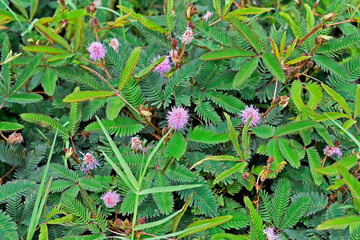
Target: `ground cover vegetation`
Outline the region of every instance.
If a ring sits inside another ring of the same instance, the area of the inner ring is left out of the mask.
[[[127,0],[79,1],[0,0],[0,239],[239,239],[261,240],[294,239],[360,239],[360,184],[359,180],[360,146],[359,116],[360,112],[360,2],[356,0],[266,0],[262,1],[204,0]]]

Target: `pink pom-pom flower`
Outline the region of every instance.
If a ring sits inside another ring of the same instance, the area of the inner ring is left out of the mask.
[[[179,38],[182,42],[182,43],[186,45],[190,44],[193,40],[194,38],[194,34],[191,28],[189,27],[188,26],[185,32],[184,32],[182,36],[179,37]]]
[[[8,138],[8,142],[11,146],[11,144],[15,143],[17,144],[22,142],[23,140],[22,134],[21,133],[17,133],[15,132],[11,134],[11,136],[10,134]]]
[[[95,41],[94,43],[93,41],[87,49],[89,52],[91,60],[92,58],[95,61],[100,60],[104,58],[106,54],[106,48],[102,43]]]
[[[277,240],[279,239],[278,235],[274,232],[274,228],[273,227],[270,227],[266,228],[263,232],[265,233],[268,240]]]
[[[211,17],[212,17],[213,13],[209,11],[207,11],[206,14],[205,13],[202,17],[203,20],[207,22]]]
[[[169,58],[169,56],[165,56],[165,59],[157,66],[156,67],[154,70],[154,71],[158,71],[163,77],[171,68],[171,64]],[[156,60],[160,58],[162,56],[158,55],[160,56],[153,58],[152,63]]]
[[[334,155],[338,157],[341,157],[342,156],[342,152],[340,148],[335,146],[334,147],[330,147],[328,144],[323,150],[324,154],[329,157],[334,156]]]
[[[131,145],[131,149],[135,151],[141,151],[143,149],[142,142],[138,136],[134,136],[136,137],[132,137],[130,140]]]
[[[247,124],[246,123],[252,116],[252,119],[250,125],[252,127],[258,125],[261,118],[261,116],[259,110],[251,105],[252,106],[246,106],[244,110],[242,111],[241,112],[239,116],[242,118],[243,124]]]
[[[171,111],[167,114],[167,118],[169,127],[171,127],[175,130],[179,130],[183,128],[188,122],[189,116],[188,111],[181,106],[177,107],[173,107]]]
[[[113,38],[110,40],[109,46],[113,48],[114,50],[114,51],[118,52],[118,51],[120,44],[118,40],[119,39]]]
[[[114,192],[111,190],[110,190],[104,194],[101,198],[104,202],[104,203],[108,208],[112,208],[116,206],[120,200],[120,195],[118,193]]]
[[[83,156],[83,161],[81,165],[80,164],[80,168],[83,172],[88,173],[89,173],[90,170],[94,169],[98,166],[100,166],[96,159],[93,155],[94,154],[89,153],[89,152],[85,154],[81,152],[80,152]]]

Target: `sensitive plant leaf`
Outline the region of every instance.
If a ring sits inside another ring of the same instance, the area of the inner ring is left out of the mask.
[[[188,140],[191,141],[203,143],[212,144],[216,144],[229,141],[230,139],[228,134],[226,133],[216,133],[210,130],[205,129],[200,126],[198,126],[191,131],[189,131],[188,136]]]
[[[41,84],[44,89],[44,90],[48,95],[53,96],[54,92],[55,92],[56,82],[58,78],[58,77],[55,71],[51,68],[46,68],[46,69],[43,76]]]
[[[144,126],[132,118],[119,116],[113,120],[104,119],[103,118],[102,123],[110,134],[114,134],[117,136],[132,136],[137,133],[144,128]],[[100,124],[97,122],[93,122],[86,126],[84,130],[92,132],[93,131],[99,131],[102,129]]]
[[[285,65],[290,65],[298,63],[308,59],[312,57],[313,56],[301,56],[297,58],[296,58],[285,63]]]
[[[236,151],[239,157],[242,159],[244,158],[242,151],[241,151],[238,139],[238,135],[239,133],[235,131],[234,127],[230,119],[230,116],[228,114],[224,113],[225,116],[227,120],[227,124],[229,133],[229,136],[234,148]]]
[[[318,66],[326,72],[328,72],[332,74],[341,79],[343,79],[347,81],[350,81],[350,77],[348,72],[343,65],[329,57],[322,55],[318,55],[314,54],[312,58]]]
[[[164,187],[154,187],[144,190],[140,191],[139,194],[140,195],[152,194],[157,193],[164,192],[162,193],[170,192],[179,191],[187,189],[191,189],[203,186],[200,184],[191,184],[189,185],[179,185]]]
[[[131,76],[134,71],[138,61],[140,57],[141,49],[141,47],[138,47],[133,50],[126,63],[125,67],[122,72],[122,75],[120,80],[118,89],[120,91],[126,86],[129,81]]]
[[[93,100],[104,98],[107,98],[115,95],[115,93],[110,91],[81,91],[83,92],[78,92],[70,94],[63,99],[64,102],[70,102],[68,103],[75,102],[80,102],[84,101]]]
[[[247,8],[243,8],[237,9],[233,11],[232,11],[226,16],[234,16],[251,15],[255,15],[263,13],[270,11],[270,9],[266,8],[249,7]]]
[[[30,3],[30,18],[33,19],[37,10],[39,2],[39,0],[31,0]]]
[[[314,148],[307,148],[306,151],[308,158],[310,169],[311,173],[316,184],[319,185],[322,183],[323,177],[322,175],[317,172],[316,173],[316,169],[321,167],[321,161],[320,156],[316,149]]]
[[[17,226],[15,222],[11,219],[11,217],[4,212],[2,211],[0,211],[0,233],[3,239],[14,240],[20,239],[19,238],[17,230]]]
[[[201,220],[197,221],[187,226],[184,230],[190,230],[186,232],[179,235],[178,238],[179,239],[180,239],[189,235],[194,234],[198,232],[204,231],[211,228],[218,226],[229,221],[234,217],[230,215],[225,215],[227,216],[214,217],[216,218]]]
[[[340,174],[338,170],[338,166],[340,165],[349,170],[354,167],[357,163],[358,160],[356,154],[350,154],[342,157],[340,160],[335,163],[325,167],[317,168],[316,171],[317,172],[324,175],[333,176],[337,176]]]
[[[236,172],[240,172],[238,173],[242,174],[244,169],[247,165],[249,163],[245,162],[242,162],[235,165],[235,166],[219,174],[215,179],[213,183],[213,185],[214,185],[221,181],[230,176]]]
[[[165,215],[170,213],[173,212],[174,202],[174,197],[172,193],[168,191],[164,191],[164,188],[170,188],[170,184],[168,178],[159,171],[157,171],[155,175],[154,184],[153,188],[149,188],[151,189],[150,190],[154,190],[153,194],[153,198],[157,206],[160,213]],[[156,189],[160,190],[162,191],[156,191]],[[149,189],[145,189],[145,190],[149,190]]]
[[[222,12],[220,0],[213,0],[213,6],[216,12],[219,16],[222,16]]]
[[[251,51],[243,49],[237,48],[226,48],[224,49],[211,51],[211,52],[203,54],[200,58],[201,60],[206,61],[211,61],[225,59],[240,57],[253,57],[257,55]]]
[[[285,159],[289,162],[291,166],[295,168],[299,168],[300,166],[300,160],[296,149],[292,146],[291,147],[291,143],[289,140],[282,138],[277,138],[279,145],[280,150]]]
[[[29,113],[24,113],[19,116],[25,121],[33,123],[38,124],[44,127],[48,127],[59,131],[60,135],[65,138],[69,137],[68,131],[56,120],[49,116],[43,114]]]
[[[164,154],[165,156],[174,157],[178,160],[185,154],[187,143],[184,137],[181,133],[177,132],[171,137],[171,138],[169,142],[166,146],[164,150]]]
[[[30,62],[22,72],[16,81],[11,90],[12,93],[19,90],[34,73],[37,65],[39,64],[43,54],[37,54],[34,59]]]
[[[290,181],[287,179],[280,179],[271,202],[271,215],[274,221],[275,226],[278,228],[280,227],[281,220],[284,213],[290,201],[291,188]]]
[[[9,97],[4,100],[7,102],[11,102],[25,104],[40,102],[44,98],[40,95],[35,93],[16,93],[9,96]]]
[[[218,156],[208,156],[205,158],[199,161],[192,165],[192,168],[191,166],[190,170],[201,164],[206,161],[231,161],[240,162],[243,160],[240,158],[229,155],[220,155]]]
[[[325,91],[340,105],[349,116],[353,115],[352,114],[348,105],[346,101],[340,94],[336,92],[328,86],[324,84],[321,84]]]
[[[279,61],[273,54],[268,53],[264,53],[262,56],[262,58],[266,66],[273,76],[279,80],[283,83],[285,82],[286,78]]]
[[[25,51],[40,53],[53,54],[68,54],[70,53],[66,50],[58,48],[46,46],[38,46],[35,45],[31,46],[24,46],[23,49]]]
[[[257,68],[259,60],[259,57],[255,57],[250,60],[244,63],[241,67],[241,68],[236,75],[234,79],[233,86],[235,87],[239,87],[246,86],[246,82]]]
[[[291,203],[289,207],[287,209],[281,222],[280,229],[290,228],[297,224],[297,223],[307,210],[309,206],[310,200],[308,197],[303,197]]]
[[[68,50],[70,50],[70,46],[69,46],[68,42],[50,28],[44,26],[38,22],[36,22],[35,27],[42,33],[47,37],[63,46],[64,47]]]
[[[360,112],[360,84],[358,84],[357,87],[355,99],[354,115],[354,119],[355,119],[359,116]]]
[[[250,224],[251,232],[255,233],[254,234],[254,235],[251,234],[254,239],[263,240],[265,240],[265,236],[263,232],[263,231],[265,228],[261,217],[259,213],[254,207],[251,201],[248,197],[244,197],[244,202],[249,214],[250,218]]]
[[[234,0],[225,0],[225,3],[223,11],[223,15],[226,15],[232,5]]]
[[[109,120],[114,120],[119,114],[121,110],[126,104],[122,99],[117,96],[113,96],[113,97],[108,98],[106,109],[106,115]]]
[[[0,131],[4,132],[11,131],[16,131],[22,129],[24,126],[20,124],[16,123],[8,122],[0,122]]]
[[[312,29],[313,29],[315,20],[314,14],[311,8],[308,4],[305,3],[303,6],[305,7],[306,11],[307,29],[309,33]]]
[[[349,216],[341,217],[328,220],[322,223],[315,228],[318,230],[338,229],[344,229],[350,226],[350,228],[358,227],[360,224],[360,216],[355,215],[351,215]]]
[[[360,183],[354,176],[349,173],[347,169],[339,164],[337,166],[338,170],[345,181],[345,183],[347,187],[350,191],[352,196],[353,196],[354,200],[360,201]]]

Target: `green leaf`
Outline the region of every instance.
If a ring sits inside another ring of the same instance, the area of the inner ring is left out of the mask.
[[[22,129],[24,126],[20,124],[16,123],[8,122],[0,122],[0,131],[6,132],[7,131],[14,131]]]
[[[184,230],[190,230],[184,233],[180,234],[179,233],[178,239],[180,239],[182,238],[198,232],[204,231],[211,228],[218,226],[229,221],[234,217],[230,215],[225,215],[227,216],[214,217],[216,218],[201,220],[194,222],[187,226]]]
[[[149,74],[160,64],[165,60],[165,58],[164,56],[157,59],[147,67],[141,70],[141,71],[134,75],[134,79],[139,79],[139,81],[145,77]]]
[[[34,59],[30,62],[22,72],[16,81],[12,88],[11,92],[13,93],[18,90],[24,85],[28,78],[30,78],[35,72],[36,67],[39,63],[43,55],[44,54],[37,54]]]
[[[348,105],[346,101],[340,94],[336,92],[328,86],[324,84],[322,84],[322,86],[329,95],[342,107],[347,114],[351,117],[352,114]]]
[[[64,139],[65,138],[69,137],[69,135],[67,131],[58,121],[54,119],[49,116],[41,114],[29,113],[24,113],[19,116],[25,121],[27,121],[33,123],[38,124],[44,127],[49,127],[53,129],[58,130]]]
[[[3,239],[12,240],[18,240],[19,238],[17,231],[17,225],[12,221],[11,217],[6,214],[5,212],[1,211],[0,212],[0,234]]]
[[[64,47],[68,50],[70,50],[70,46],[69,46],[68,42],[59,35],[52,29],[44,26],[38,22],[36,22],[35,27],[43,34],[47,37],[63,46]]]
[[[243,49],[237,48],[226,48],[224,49],[211,51],[211,52],[203,54],[200,58],[201,60],[205,61],[209,61],[225,59],[240,57],[253,57],[257,55],[251,51]]]
[[[343,65],[342,65],[338,62],[335,61],[329,57],[321,55],[317,55],[315,54],[312,59],[313,59],[318,66],[326,72],[328,72],[341,79],[343,79],[347,81],[350,81],[350,77],[349,74]]]
[[[330,147],[333,147],[333,142],[328,131],[326,127],[320,124],[319,124],[315,126],[315,128],[317,132],[326,142]]]
[[[79,182],[79,185],[85,189],[89,191],[98,192],[102,190],[102,188],[101,183],[93,178],[92,178],[84,177],[86,178],[81,178]]]
[[[164,150],[164,155],[170,157],[174,157],[178,160],[185,154],[187,143],[183,135],[179,132],[175,132],[173,136],[171,138],[169,142],[166,146]]]
[[[138,61],[140,57],[141,49],[141,47],[138,47],[134,49],[128,59],[124,69],[123,69],[121,78],[119,84],[119,88],[118,86],[119,91],[120,91],[126,86],[129,81],[131,76],[134,71]]]
[[[197,127],[188,133],[188,140],[191,141],[203,143],[212,144],[216,144],[226,142],[230,140],[228,133],[214,133],[213,131],[205,129],[200,126],[197,126]]]
[[[293,19],[290,15],[284,12],[280,12],[279,14],[286,20],[288,24],[289,24],[294,36],[297,38],[303,37],[301,35],[301,31],[299,26]],[[296,40],[295,41],[296,43]]]
[[[215,10],[219,16],[222,16],[222,12],[220,0],[213,0],[213,6]]]
[[[46,46],[38,46],[35,45],[31,46],[24,46],[23,49],[25,51],[41,53],[52,54],[68,54],[70,53],[66,50],[58,48]]]
[[[285,65],[290,65],[298,63],[303,61],[312,57],[313,56],[301,56],[297,58],[296,58],[285,63]]]
[[[270,170],[275,171],[277,171],[279,163],[280,164],[284,160],[281,153],[278,142],[277,141],[275,138],[272,138],[267,144],[267,152],[269,157],[273,157],[274,159],[274,160],[270,167]],[[274,174],[276,174],[275,172]]]
[[[50,68],[46,68],[46,69],[43,76],[41,84],[45,91],[47,95],[53,96],[54,92],[55,92],[56,82],[58,78],[58,77],[55,71],[52,71],[54,70]]]
[[[107,98],[115,95],[115,93],[110,91],[81,91],[83,92],[78,92],[70,94],[63,99],[64,102],[79,102],[98,99],[104,98]]]
[[[182,208],[174,218],[172,224],[172,232],[176,232],[177,229],[181,219],[188,208],[188,207],[193,196],[193,194],[191,194],[187,199],[185,202],[185,203]]]
[[[264,53],[262,56],[262,58],[266,66],[272,75],[283,83],[285,82],[286,78],[279,61],[273,54],[269,53]]]
[[[225,5],[223,11],[223,15],[226,15],[228,11],[232,5],[234,0],[225,0]]]
[[[230,176],[236,172],[240,172],[238,173],[242,174],[244,169],[247,165],[249,163],[245,162],[240,162],[233,167],[219,174],[214,181],[213,184],[214,185],[221,181]]]
[[[144,128],[144,126],[133,119],[128,117],[120,117],[120,116],[115,119],[111,121],[112,120],[104,119],[102,120],[102,124],[104,125],[106,130],[111,134],[115,134],[117,136],[132,136],[137,133]],[[94,122],[86,126],[85,131],[99,131],[102,129],[99,123],[98,122]]]
[[[170,192],[179,191],[187,189],[191,189],[203,186],[200,184],[191,184],[189,185],[179,185],[163,187],[155,187],[140,191],[139,195],[142,195],[151,194],[163,192],[163,193]]]
[[[193,165],[190,169],[192,169],[206,161],[230,161],[241,162],[242,160],[241,158],[235,157],[231,155],[220,155],[218,156],[208,156],[205,158],[199,161],[194,164]]]
[[[29,17],[27,12],[24,6],[23,7],[23,3],[19,0],[10,0],[13,5],[21,12],[21,15],[22,13],[24,17],[28,19]]]
[[[264,138],[269,138],[273,136],[274,136],[275,132],[275,128],[273,126],[267,125],[261,125],[263,126],[252,127],[251,130],[257,137]]]
[[[149,228],[153,228],[167,222],[168,221],[175,217],[181,210],[179,210],[172,214],[167,217],[160,220],[148,223],[138,225],[133,229],[136,231],[145,229]]]
[[[354,115],[354,119],[355,119],[359,116],[360,112],[360,84],[358,84],[357,87],[355,99]]]
[[[9,97],[5,99],[7,102],[11,102],[24,104],[35,103],[40,101],[44,99],[43,98],[41,95],[33,93],[20,93],[16,94],[13,94],[9,96]]]
[[[280,227],[280,223],[283,215],[290,201],[291,187],[290,182],[288,179],[282,178],[278,183],[277,187],[274,194],[273,198],[271,202],[271,215],[274,221],[274,225],[278,228]]]
[[[212,106],[209,102],[206,102],[200,101],[197,106],[196,105],[195,111],[201,118],[205,120],[206,123],[212,123],[217,124],[221,122],[221,118],[220,117]]]
[[[35,15],[39,2],[39,0],[31,0],[30,3],[30,18],[33,19]]]
[[[337,166],[339,171],[341,175],[344,179],[347,187],[350,191],[353,198],[355,203],[355,200],[360,201],[360,183],[354,176],[349,173],[347,169],[339,164]]]
[[[251,75],[256,69],[258,65],[259,59],[259,57],[255,57],[245,62],[241,67],[241,68],[236,75],[234,79],[233,86],[235,87],[239,87],[246,86],[247,84],[247,82],[246,82]]]
[[[312,29],[313,29],[315,20],[314,13],[313,15],[312,9],[309,5],[305,3],[303,6],[305,7],[306,11],[306,17],[307,29],[309,33]]]
[[[244,201],[245,205],[249,212],[250,220],[250,229],[251,239],[264,240],[265,240],[265,237],[263,231],[265,228],[261,217],[259,213],[254,207],[251,201],[248,197],[244,197]]]
[[[350,226],[350,228],[358,227],[360,224],[360,216],[354,215],[349,215],[351,216],[340,217],[328,220],[322,223],[315,228],[318,230],[338,229],[344,229]]]
[[[3,203],[19,196],[26,193],[30,190],[34,188],[36,185],[35,183],[27,180],[17,180],[13,181],[10,181],[5,184],[1,185],[0,186],[0,203]]]
[[[69,127],[69,131],[71,136],[74,136],[78,130],[81,119],[81,106],[79,102],[73,102],[70,104],[70,108]],[[74,89],[74,93],[76,93],[80,91],[80,89],[81,88],[77,87]]]
[[[340,165],[349,170],[356,165],[358,160],[356,156],[356,154],[350,154],[345,156],[344,156],[337,162],[331,165],[325,167],[317,168],[315,171],[321,174],[331,176],[337,176],[340,174],[338,170],[338,166]]]
[[[113,140],[111,138],[107,130],[101,121],[98,117],[96,117],[99,124],[109,143],[118,160],[126,175],[132,185],[136,190],[138,186],[138,183],[130,168],[127,164]]]
[[[263,47],[261,43],[259,36],[257,36],[257,34],[251,30],[249,26],[232,16],[230,16],[230,21],[234,27],[241,35],[256,51],[259,54],[263,52]]]
[[[310,200],[308,197],[303,197],[291,203],[290,205],[287,209],[284,215],[284,217],[281,223],[280,228],[281,229],[291,228],[292,227],[297,223],[307,210],[309,206]]]
[[[229,136],[233,146],[237,153],[240,158],[243,159],[244,157],[242,151],[241,151],[238,139],[238,135],[239,133],[235,131],[234,127],[230,119],[230,116],[226,113],[224,113],[225,116],[227,120],[227,124],[229,133]]]
[[[299,157],[295,148],[291,146],[291,142],[289,140],[281,138],[277,138],[279,145],[280,150],[285,159],[289,162],[291,166],[295,168],[299,168],[300,166],[300,162]]]
[[[165,0],[165,4],[166,8],[165,7],[166,15],[166,23],[168,28],[168,32],[172,32],[175,26],[175,12],[173,12],[174,4],[174,0]]]
[[[255,15],[270,11],[270,9],[266,8],[249,7],[247,8],[243,8],[237,9],[233,11],[232,11],[227,15],[229,16],[234,16],[251,15]]]
[[[276,134],[278,136],[282,136],[287,135],[296,134],[309,130],[315,126],[316,124],[315,122],[310,120],[305,120],[307,121],[303,121],[291,122],[282,126],[278,127]]]
[[[315,171],[316,169],[321,167],[321,161],[320,156],[316,149],[312,147],[313,148],[307,148],[306,150],[308,158],[310,169],[312,175],[314,180],[317,185],[320,185],[323,179],[323,176]]]
[[[173,212],[174,202],[174,198],[172,193],[171,192],[173,191],[166,191],[166,189],[174,187],[172,186],[168,186],[170,185],[169,181],[165,175],[162,175],[160,171],[156,171],[154,182],[154,187],[142,191],[141,190],[140,195],[147,195],[145,194],[141,194],[143,192],[147,190],[152,190],[153,198],[155,201],[160,213],[163,214],[168,214],[172,212]]]
[[[114,97],[109,97],[107,103],[106,111],[106,115],[109,120],[114,120],[119,114],[121,110],[126,104],[121,98],[117,96],[112,96]]]

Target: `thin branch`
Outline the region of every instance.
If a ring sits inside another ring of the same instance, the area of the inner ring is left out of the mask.
[[[0,184],[2,184],[3,179],[13,171],[17,166],[16,164],[14,167],[7,172],[4,176],[0,178]]]

